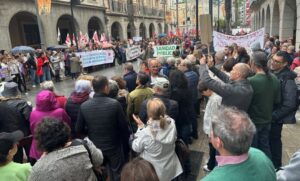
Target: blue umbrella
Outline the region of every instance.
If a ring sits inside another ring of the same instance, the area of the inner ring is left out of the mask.
[[[33,52],[36,50],[31,47],[27,46],[17,46],[15,47],[10,51],[14,54],[22,53],[26,53]]]

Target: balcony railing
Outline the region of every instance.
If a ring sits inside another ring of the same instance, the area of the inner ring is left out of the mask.
[[[134,15],[139,16],[151,16],[160,17],[164,17],[164,11],[162,10],[158,10],[153,8],[149,8],[146,6],[140,6],[137,4],[133,4],[133,11]],[[118,13],[122,13],[127,14],[127,3],[124,3],[116,1],[112,1],[111,3],[110,10],[112,12]]]

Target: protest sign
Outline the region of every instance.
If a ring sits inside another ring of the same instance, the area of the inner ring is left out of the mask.
[[[140,41],[142,41],[142,37],[138,36],[134,36],[136,37],[133,37],[133,40],[137,42]]]
[[[126,53],[126,57],[127,61],[130,60],[132,60],[140,56],[141,55],[141,51],[139,46],[133,46],[128,48],[127,47]]]
[[[84,52],[79,52],[75,54],[80,57],[82,62],[82,67],[87,67],[104,64],[113,63],[114,58],[114,54],[113,50],[94,50],[96,51]]]
[[[161,46],[156,46],[152,47],[154,48],[154,57],[171,57],[174,50],[175,52],[176,48],[176,45],[165,45]]]
[[[213,38],[214,44],[214,49],[217,51],[219,51],[223,50],[226,45],[230,45],[234,43],[235,43],[239,46],[245,47],[249,54],[250,52],[251,54],[251,45],[256,42],[259,42],[261,46],[262,49],[263,47],[264,37],[265,31],[264,33],[264,28],[263,28],[251,33],[241,36],[235,36],[227,35],[214,31],[213,34],[214,40]]]

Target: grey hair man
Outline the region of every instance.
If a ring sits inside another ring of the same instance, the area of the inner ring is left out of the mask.
[[[241,110],[247,111],[251,102],[253,94],[253,90],[250,83],[247,79],[250,73],[250,66],[244,63],[239,63],[235,65],[231,71],[229,76],[217,69],[213,64],[213,60],[210,55],[207,60],[205,56],[200,60],[200,70],[199,68],[200,75],[200,79],[204,81],[204,83],[208,88],[222,97],[222,105],[228,106],[232,106],[236,107]],[[224,82],[217,81],[211,78],[208,72],[207,65],[212,72],[220,79]]]
[[[275,170],[272,163],[263,152],[254,148],[250,148],[253,137],[256,131],[255,126],[246,113],[235,108],[225,107],[221,107],[218,111],[215,118],[212,121],[212,126],[210,138],[212,144],[221,155],[215,157],[219,165],[210,174],[203,179],[203,181],[218,180],[244,180],[248,181],[253,180],[276,180]]]

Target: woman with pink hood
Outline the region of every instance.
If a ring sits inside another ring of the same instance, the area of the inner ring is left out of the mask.
[[[70,127],[71,120],[70,122],[70,118],[67,114],[64,109],[60,108],[60,107],[57,101],[53,92],[46,90],[42,90],[44,91],[39,92],[36,97],[36,108],[31,112],[30,117],[30,128],[31,132],[34,138],[34,135],[35,129],[38,123],[42,121],[43,118],[47,117],[51,117],[56,118],[67,123]],[[36,145],[36,140],[33,138],[32,144],[30,150],[30,161],[32,165],[41,157],[42,153],[37,150]]]

